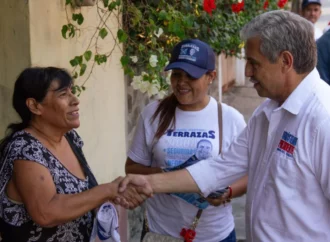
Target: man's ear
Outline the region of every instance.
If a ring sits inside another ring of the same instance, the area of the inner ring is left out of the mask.
[[[31,113],[35,114],[36,115],[41,115],[41,111],[39,103],[33,98],[30,98],[26,99],[26,104]]]
[[[282,69],[284,72],[288,72],[289,70],[293,69],[293,55],[288,51],[283,51],[280,56],[280,58]]]

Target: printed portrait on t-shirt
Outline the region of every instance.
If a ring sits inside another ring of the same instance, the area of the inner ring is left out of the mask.
[[[162,152],[155,152],[160,156],[156,158],[164,161],[164,165],[160,164],[163,168],[183,168],[191,165],[201,160],[207,159],[216,154],[214,150],[215,135],[215,131],[211,130],[199,129],[178,129],[174,130],[168,130],[164,136],[159,140],[159,147],[162,147]]]
[[[215,137],[215,132],[211,130],[195,129],[182,129],[178,130],[171,130],[167,131],[166,135],[159,141],[162,147],[167,147],[163,150],[165,167],[162,168],[166,172],[178,170],[183,169],[196,163],[202,160],[209,159],[213,155],[213,147],[215,144],[211,142],[216,142]],[[209,206],[208,202],[202,197],[197,193],[171,193],[172,196],[178,197],[195,206],[201,209],[204,209]]]
[[[196,156],[198,160],[201,160],[209,158],[212,154],[212,144],[209,140],[203,139],[197,143],[197,148],[195,156]]]

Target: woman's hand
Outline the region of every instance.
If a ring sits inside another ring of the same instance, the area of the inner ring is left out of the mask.
[[[108,188],[108,196],[110,201],[113,201],[117,196],[118,198],[118,192],[119,186],[121,182],[121,181],[125,178],[120,176],[116,178],[116,179],[109,183],[105,184]]]

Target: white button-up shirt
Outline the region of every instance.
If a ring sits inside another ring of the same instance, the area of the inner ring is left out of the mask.
[[[277,102],[269,99],[258,107],[249,121],[248,126],[232,144],[228,150],[214,160],[205,160],[187,168],[200,189],[206,197],[211,192],[227,186],[245,174],[249,174],[246,208],[246,224],[247,240],[253,242],[288,242],[292,241],[307,242],[315,241],[322,242],[330,241],[330,87],[320,79],[318,72],[314,69],[299,85],[280,107]]]

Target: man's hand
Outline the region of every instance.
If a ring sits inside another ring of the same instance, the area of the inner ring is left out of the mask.
[[[129,184],[134,186],[137,192],[146,196],[147,197],[151,197],[153,194],[153,190],[150,182],[148,178],[151,176],[129,174],[120,182],[119,187],[119,191],[120,193],[124,192],[127,188]]]
[[[120,205],[126,208],[127,209],[133,209],[141,205],[148,197],[144,196],[146,195],[140,194],[138,193],[136,188],[132,185],[128,185],[125,190],[126,191],[120,192],[118,192],[118,195],[115,200],[114,199],[115,204]]]
[[[229,197],[229,191],[225,192],[224,194],[217,198],[206,198],[206,199],[211,205],[216,206],[225,205],[225,204],[230,202],[232,200]]]

